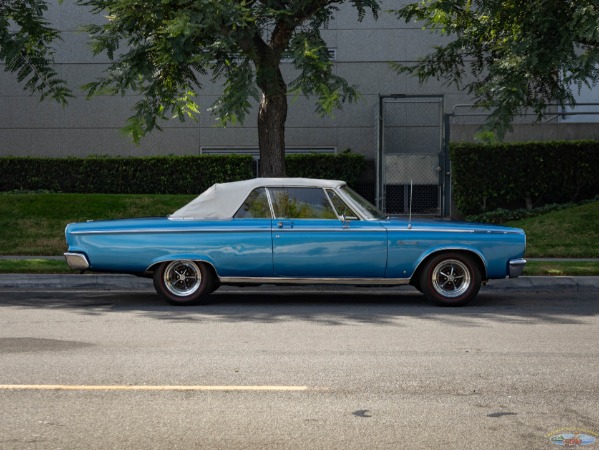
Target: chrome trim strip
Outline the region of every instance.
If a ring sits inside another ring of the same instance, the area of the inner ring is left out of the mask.
[[[410,283],[410,278],[312,278],[268,277],[220,277],[221,283],[226,284],[299,284],[303,285],[316,284],[358,285],[406,285]]]
[[[358,213],[360,220],[374,220],[371,218],[369,218],[367,214],[365,214],[361,207],[354,202],[353,199],[342,190],[342,187],[346,185],[345,183],[341,185],[334,188],[335,192],[339,195],[341,199],[345,201],[350,207],[353,211]],[[373,219],[376,220],[378,219]]]
[[[90,266],[88,261],[85,255],[77,253],[67,252],[63,254],[68,265],[71,269],[80,270],[87,270]]]
[[[163,234],[209,233],[236,233],[269,232],[274,230],[266,226],[265,228],[206,228],[162,229],[141,229],[119,230],[100,230],[78,231],[71,231],[70,234],[75,235],[91,235],[114,234],[150,234],[154,233]],[[492,234],[520,234],[513,232],[478,232],[474,230],[458,229],[453,230],[429,228],[425,229],[391,228],[385,228],[384,226],[380,228],[351,228],[351,220],[349,227],[329,228],[288,228],[276,229],[277,232],[345,232],[349,231],[360,232],[385,232],[390,231],[394,232],[403,231],[409,232],[446,233]],[[301,219],[282,219],[292,221],[296,225],[301,225]],[[332,219],[337,223],[336,219]]]
[[[420,232],[443,233],[463,233],[482,234],[486,235],[491,234],[521,234],[520,232],[516,231],[485,230],[465,229],[454,229],[432,228],[422,228],[414,227],[410,229],[402,227],[388,227],[388,231],[399,231]]]
[[[128,234],[137,233],[141,234],[160,233],[166,234],[181,233],[185,233],[208,232],[212,233],[221,232],[270,232],[273,230],[269,227],[263,228],[254,228],[250,229],[246,228],[223,228],[214,229],[202,228],[197,228],[169,229],[165,228],[161,229],[139,229],[117,230],[100,230],[78,231],[71,231],[70,234],[75,235],[100,234]]]
[[[340,223],[338,228],[277,228],[276,231],[277,233],[282,232],[346,232],[350,231],[359,232],[386,232],[387,230],[383,228],[351,228],[351,220],[349,226],[343,228]],[[294,227],[298,223],[294,222]]]
[[[519,259],[514,259],[509,261],[509,277],[511,278],[515,278],[519,277],[522,273],[527,262],[526,260],[522,258],[517,258]]]
[[[268,187],[264,187],[265,193],[266,191],[267,200],[269,204],[269,208],[271,215],[271,220],[275,220],[274,205],[270,192],[269,188]]]
[[[216,233],[221,232],[231,233],[270,232],[274,230],[266,227],[255,229],[240,228],[230,229],[231,228],[217,229],[196,228],[190,229],[142,229],[120,230],[104,230],[74,231],[69,233],[73,235],[90,235],[113,234],[146,234],[157,233],[161,234],[192,233],[202,232],[209,233]],[[349,231],[364,232],[386,232],[386,228],[372,228],[368,229],[358,228],[351,228],[351,224],[348,228],[342,228],[340,223],[336,219],[332,219],[340,227],[336,228],[306,228],[296,229],[292,228],[280,229],[276,229],[277,232],[285,231],[286,232],[345,232]],[[298,224],[292,218],[288,220]]]
[[[407,222],[406,225],[402,227],[397,227],[389,226],[386,230],[393,231],[408,231],[413,234],[416,231],[423,231],[427,233],[474,233],[477,231],[466,229],[461,229],[457,228],[452,230],[444,228],[419,228],[412,225],[412,228],[408,228]]]

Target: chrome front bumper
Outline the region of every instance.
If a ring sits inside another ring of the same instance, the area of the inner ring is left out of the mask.
[[[87,270],[89,267],[89,263],[85,255],[77,253],[70,253],[68,252],[63,254],[69,267],[76,270]]]
[[[510,260],[509,263],[509,277],[511,278],[515,278],[519,277],[522,273],[524,269],[526,262],[526,260],[522,258],[517,258],[519,259]]]

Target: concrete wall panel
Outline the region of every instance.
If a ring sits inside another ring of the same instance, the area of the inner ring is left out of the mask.
[[[48,11],[45,16],[49,22],[58,29],[64,31],[80,31],[83,26],[89,24],[102,24],[106,23],[106,19],[103,14],[96,15],[92,14],[90,8],[76,4],[76,0],[63,0],[63,2],[53,1],[47,2],[48,7]]]
[[[252,127],[240,128],[215,128],[202,128],[200,132],[200,146],[205,147],[233,148],[238,147],[258,147],[258,139],[257,128]]]
[[[350,4],[346,3],[342,5],[329,26],[332,29],[379,28],[377,29],[388,28],[393,29],[403,25],[404,21],[400,21],[393,15],[388,13],[387,11],[398,8],[411,2],[410,0],[385,0],[380,2],[381,8],[378,19],[379,20],[375,20],[371,12],[367,8],[365,16],[361,22],[358,22],[358,10]]]
[[[361,62],[402,61],[406,59],[407,50],[405,44],[402,39],[404,32],[398,29],[380,29],[354,30],[348,29],[346,30],[338,30],[338,39],[340,43],[337,50],[337,60],[340,62]]]
[[[321,128],[292,128],[286,129],[286,142],[288,146],[299,147],[337,147],[337,133],[335,128],[327,127]]]
[[[88,64],[109,63],[110,61],[105,54],[100,54],[94,57],[89,44],[89,35],[82,31],[64,31],[61,35],[63,40],[57,50],[56,55],[56,63],[81,64]]]
[[[0,128],[0,156],[22,156],[53,157],[63,157],[66,149],[62,138],[63,134],[63,129],[38,129],[34,130],[23,128]]]
[[[5,64],[0,63],[0,108],[4,108],[3,101],[3,97],[31,97],[32,95],[30,92],[23,89],[24,84],[18,83],[16,74],[5,72]],[[59,74],[62,66],[58,65],[55,68]]]
[[[46,128],[59,128],[64,126],[64,111],[62,107],[54,102],[40,102],[38,97],[28,96],[30,97],[17,96],[13,97],[5,96],[0,101],[0,129],[11,128],[33,129]]]
[[[353,153],[364,154],[367,159],[375,159],[375,134],[372,126],[363,126],[361,127],[337,127],[337,146],[338,152],[342,152],[349,148]]]
[[[346,63],[340,62],[336,64],[335,73],[344,78],[352,85],[356,85],[359,92],[363,95],[394,94],[407,94],[406,80],[407,75],[403,74],[398,74],[392,70],[388,62],[376,62]]]

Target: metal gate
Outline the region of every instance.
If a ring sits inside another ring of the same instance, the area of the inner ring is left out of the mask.
[[[392,215],[400,215],[410,213],[420,215],[439,216],[444,215],[443,201],[445,177],[445,160],[443,124],[443,96],[379,95],[379,105],[377,117],[377,184],[376,194],[377,206],[386,213]]]

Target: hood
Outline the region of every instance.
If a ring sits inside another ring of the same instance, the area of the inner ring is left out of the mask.
[[[455,232],[459,231],[481,233],[502,233],[500,234],[513,233],[524,234],[523,229],[491,224],[487,224],[466,222],[450,221],[439,219],[413,219],[409,224],[407,218],[389,218],[383,222],[384,226],[390,229],[408,229],[411,224],[411,229],[416,230],[420,229],[425,230],[450,231]]]

